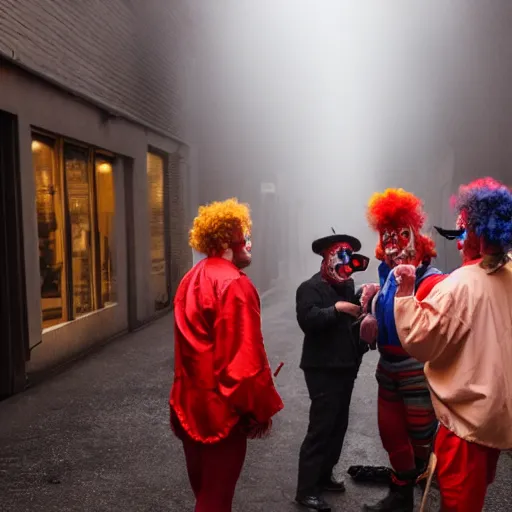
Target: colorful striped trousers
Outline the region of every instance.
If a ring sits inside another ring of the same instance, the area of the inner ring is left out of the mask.
[[[392,362],[381,356],[376,373],[376,377],[379,385],[378,398],[378,420],[379,430],[383,446],[389,455],[390,463],[396,473],[405,473],[415,470],[421,464],[427,464],[432,447],[433,440],[438,424],[430,397],[430,393],[424,373],[423,364],[412,358]]]

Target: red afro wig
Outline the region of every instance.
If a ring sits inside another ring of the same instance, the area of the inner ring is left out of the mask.
[[[380,233],[386,230],[395,230],[401,227],[411,227],[415,235],[415,246],[418,260],[418,264],[425,261],[429,261],[437,255],[434,242],[432,239],[420,233],[421,228],[423,227],[427,216],[423,210],[423,203],[417,196],[401,188],[395,189],[390,188],[381,193],[374,193],[368,202],[367,213],[367,217],[370,227],[374,230]],[[380,260],[384,260],[384,251],[379,241],[376,251],[376,258]]]
[[[423,227],[426,217],[422,207],[422,201],[413,194],[401,189],[387,189],[383,192],[373,194],[368,203],[367,216],[370,227],[376,231],[382,231],[386,229],[395,229],[401,226],[411,226],[415,231],[419,231]]]

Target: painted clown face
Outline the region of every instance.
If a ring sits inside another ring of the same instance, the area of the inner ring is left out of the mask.
[[[401,264],[416,264],[416,253],[414,232],[410,226],[403,226],[396,229],[387,229],[380,233],[380,239],[384,255],[384,260],[391,269]]]
[[[481,257],[480,241],[476,234],[467,230],[467,227],[463,212],[458,217],[456,223],[457,230],[463,230],[457,237],[457,247],[461,255],[464,262],[472,261]]]
[[[466,226],[466,224],[464,220],[462,215],[457,216],[456,225],[456,229],[459,230],[464,230],[461,234],[457,236],[456,241],[457,239],[457,249],[462,253],[464,249],[464,244],[467,237]]]
[[[233,253],[233,262],[238,268],[242,269],[247,267],[251,264],[252,258],[252,244],[251,237],[250,233],[246,233],[233,243],[232,247]]]
[[[334,244],[324,251],[322,266],[322,275],[327,281],[335,283],[341,283],[350,279],[353,273],[358,271],[362,271],[366,269],[368,263],[367,258],[355,253],[352,248],[347,242],[342,242]]]

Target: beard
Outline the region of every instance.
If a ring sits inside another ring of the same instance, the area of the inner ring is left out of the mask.
[[[252,255],[245,247],[233,253],[233,264],[238,268],[242,270],[250,266],[252,259]]]

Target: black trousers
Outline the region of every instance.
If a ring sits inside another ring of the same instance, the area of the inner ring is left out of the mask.
[[[357,374],[357,370],[350,371],[336,370],[305,370],[305,378],[311,402],[308,430],[300,450],[297,495],[301,497],[315,495],[321,491],[321,482],[330,478],[333,469],[339,461],[349,420],[349,410],[354,384]]]

